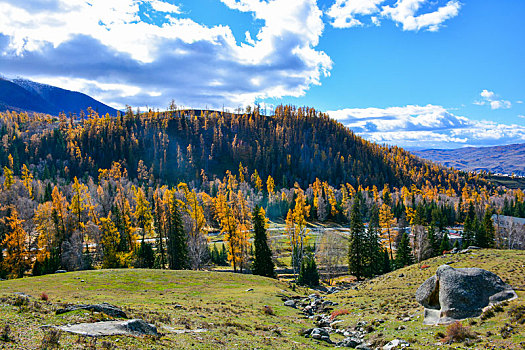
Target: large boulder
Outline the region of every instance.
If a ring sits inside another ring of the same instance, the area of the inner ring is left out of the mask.
[[[93,337],[124,335],[141,336],[146,335],[157,336],[158,334],[157,328],[153,325],[146,322],[140,319],[131,319],[133,320],[117,321],[109,321],[90,323],[85,323],[55,327],[61,330],[67,332],[84,336]]]
[[[436,274],[425,281],[418,289],[416,293],[416,300],[425,307],[424,324],[446,324],[454,321],[481,315],[484,308],[502,301],[518,297],[513,289],[505,283],[495,274],[489,271],[478,268],[454,268],[448,265],[442,265],[437,269]]]
[[[94,312],[101,312],[113,317],[123,318],[127,318],[126,313],[119,308],[113,305],[104,302],[100,304],[87,304],[69,305],[64,308],[56,310],[57,315],[61,314],[75,311],[80,310],[86,310]]]

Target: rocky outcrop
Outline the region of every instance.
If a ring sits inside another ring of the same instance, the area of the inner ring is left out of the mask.
[[[84,336],[95,337],[121,335],[132,335],[136,336],[147,335],[156,336],[158,335],[157,328],[153,325],[146,322],[140,319],[131,319],[133,320],[117,321],[111,321],[91,323],[84,323],[55,327],[61,330],[67,332]]]
[[[64,308],[56,310],[56,315],[74,311],[81,310],[86,310],[94,312],[99,312],[107,314],[109,316],[119,318],[127,318],[126,313],[119,308],[113,305],[106,303],[99,304],[89,304],[69,305]]]
[[[505,283],[495,274],[489,271],[478,268],[456,268],[446,265],[442,265],[437,269],[436,274],[425,281],[418,289],[416,293],[416,300],[425,307],[425,324],[444,324],[467,318],[480,316],[486,306],[517,297],[513,289]]]

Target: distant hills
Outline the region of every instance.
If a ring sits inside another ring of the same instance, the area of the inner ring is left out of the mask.
[[[449,167],[453,167],[459,170],[472,171],[486,171],[498,174],[504,174],[508,175],[513,174],[520,176],[525,176],[525,144],[515,144],[511,145],[488,147],[471,147],[456,149],[433,149],[412,151],[412,153],[420,157]]]
[[[72,113],[78,114],[81,110],[86,111],[89,106],[102,115],[108,113],[116,116],[117,110],[96,100],[91,97],[79,92],[71,91],[49,85],[37,83],[29,80],[21,79],[8,80],[4,78],[0,78],[0,111],[11,110],[20,112],[25,111],[43,113],[53,115],[57,115],[62,112],[67,114]]]

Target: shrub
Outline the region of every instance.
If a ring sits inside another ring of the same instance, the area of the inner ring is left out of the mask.
[[[44,292],[43,291],[40,295],[40,299],[43,301],[48,301],[49,299],[48,295]]]
[[[509,315],[512,321],[521,324],[525,324],[525,306],[514,306],[508,311],[508,315]]]
[[[46,333],[45,333],[41,343],[41,347],[40,347],[42,350],[55,349],[59,348],[59,341],[61,334],[60,330],[53,328],[52,328]]]
[[[15,300],[14,301],[14,306],[23,307],[28,305],[29,303],[29,299],[27,296],[23,295],[17,295]]]
[[[478,336],[473,332],[471,328],[467,326],[463,326],[459,321],[457,321],[446,328],[446,336],[441,340],[445,343],[450,344],[456,342],[462,342],[468,339],[474,339]]]
[[[342,309],[340,310],[334,310],[331,314],[330,319],[331,321],[335,319],[339,316],[342,315],[346,315],[351,313],[346,309]]]
[[[264,305],[262,310],[264,314],[269,315],[275,315],[275,313],[272,307],[268,305]]]
[[[102,341],[101,345],[101,349],[110,350],[115,348],[115,347],[111,342],[107,341]]]
[[[423,270],[424,269],[426,269],[430,267],[431,266],[426,264],[424,265],[423,265],[419,268]]]
[[[10,341],[10,327],[9,325],[5,325],[0,332],[0,340],[6,342]]]
[[[316,263],[313,253],[309,252],[305,254],[301,265],[298,278],[298,284],[305,286],[314,287],[319,285],[319,274]]]

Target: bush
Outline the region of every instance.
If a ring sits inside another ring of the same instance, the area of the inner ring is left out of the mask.
[[[336,310],[331,313],[330,320],[334,320],[336,318],[341,315],[346,315],[351,313],[346,309],[342,309],[340,310]]]
[[[525,324],[525,306],[513,306],[508,312],[508,314],[512,321],[521,324]]]
[[[6,342],[10,341],[10,327],[9,325],[5,325],[0,332],[0,340]]]
[[[307,253],[303,259],[300,269],[298,280],[298,284],[311,287],[319,286],[319,274],[313,253]]]
[[[269,315],[275,315],[275,313],[272,307],[268,305],[264,305],[262,310],[264,314]]]
[[[48,301],[49,299],[48,295],[44,292],[43,291],[40,295],[40,299],[43,301]]]
[[[55,349],[59,348],[59,341],[61,334],[60,330],[53,328],[51,328],[44,336],[41,343],[41,347],[40,347],[42,350]]]
[[[467,326],[463,326],[459,321],[457,321],[446,328],[446,336],[441,340],[445,343],[450,344],[456,342],[462,342],[468,339],[474,339],[478,336],[473,332],[471,328]]]
[[[492,308],[488,308],[490,309],[485,310],[482,314],[480,318],[482,319],[480,320],[486,320],[495,316],[494,310]]]

